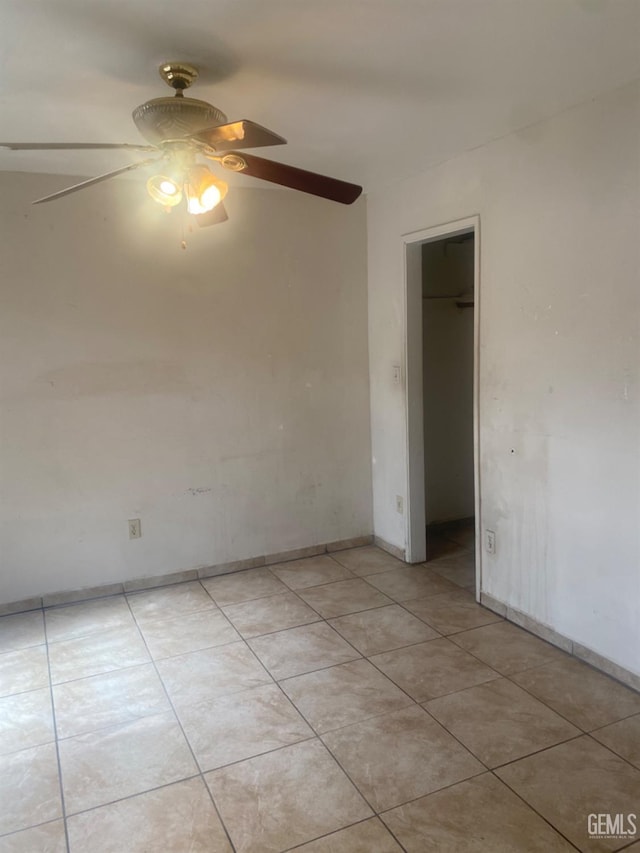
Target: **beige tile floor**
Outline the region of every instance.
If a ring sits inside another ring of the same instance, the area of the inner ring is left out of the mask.
[[[293,849],[310,853],[513,853],[638,849],[638,836],[597,840],[588,836],[589,813],[640,813],[640,696],[474,603],[473,544],[467,533],[442,537],[427,565],[408,567],[377,548],[366,547],[235,574],[0,618],[0,853],[275,853]]]

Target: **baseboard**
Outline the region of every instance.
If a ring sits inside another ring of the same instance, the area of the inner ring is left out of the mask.
[[[135,579],[127,581],[47,594],[0,605],[0,616],[8,615],[130,592],[144,590],[247,570],[373,544],[401,560],[405,560],[405,551],[376,536],[366,535],[299,549],[166,574]],[[558,632],[527,614],[514,608],[482,591],[479,598],[483,606],[533,634],[632,688],[640,692],[640,676],[634,673],[587,647]]]
[[[383,550],[395,557],[405,562],[405,551],[402,549],[389,543],[380,537],[374,535],[373,540],[373,544]]]
[[[8,615],[40,609],[53,606],[73,603],[130,592],[139,591],[241,571],[262,567],[351,548],[372,545],[373,535],[364,535],[288,551],[172,573],[133,579],[127,581],[52,593],[0,605],[0,616]]]
[[[542,639],[621,682],[635,690],[640,692],[640,676],[630,671],[591,649],[554,630],[549,626],[485,593],[481,593],[480,602],[485,607]]]

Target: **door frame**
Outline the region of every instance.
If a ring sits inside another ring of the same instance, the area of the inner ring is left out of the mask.
[[[480,216],[472,216],[402,235],[402,244],[404,275],[404,331],[406,443],[407,480],[405,526],[405,560],[410,563],[424,562],[426,558],[426,514],[424,469],[423,331],[422,326],[422,277],[421,248],[422,244],[468,233],[474,233],[474,304],[473,429],[475,531],[476,549],[476,598],[479,599],[481,587],[481,534],[480,447],[479,414],[479,340],[480,316]]]

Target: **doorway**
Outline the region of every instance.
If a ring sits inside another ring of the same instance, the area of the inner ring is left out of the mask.
[[[479,220],[475,218],[404,236],[406,284],[406,363],[408,466],[406,553],[408,562],[424,562],[456,584],[480,593],[479,510],[478,411],[478,320]]]

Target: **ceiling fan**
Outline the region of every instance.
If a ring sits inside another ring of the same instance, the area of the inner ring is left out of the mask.
[[[16,150],[124,149],[142,152],[152,152],[156,155],[87,180],[37,200],[33,204],[52,201],[129,171],[154,166],[156,173],[146,181],[149,195],[168,210],[186,200],[187,211],[195,216],[199,225],[208,226],[228,219],[223,203],[228,188],[226,183],[215,176],[207,166],[198,162],[199,157],[218,163],[222,168],[345,204],[352,204],[363,191],[360,186],[245,153],[243,149],[285,144],[284,138],[260,125],[248,120],[229,122],[225,114],[205,101],[183,96],[184,92],[198,77],[198,68],[186,63],[166,63],[158,69],[163,80],[175,90],[175,95],[153,99],[135,108],[132,117],[140,133],[151,144],[105,143],[22,143],[0,142],[0,147]]]

